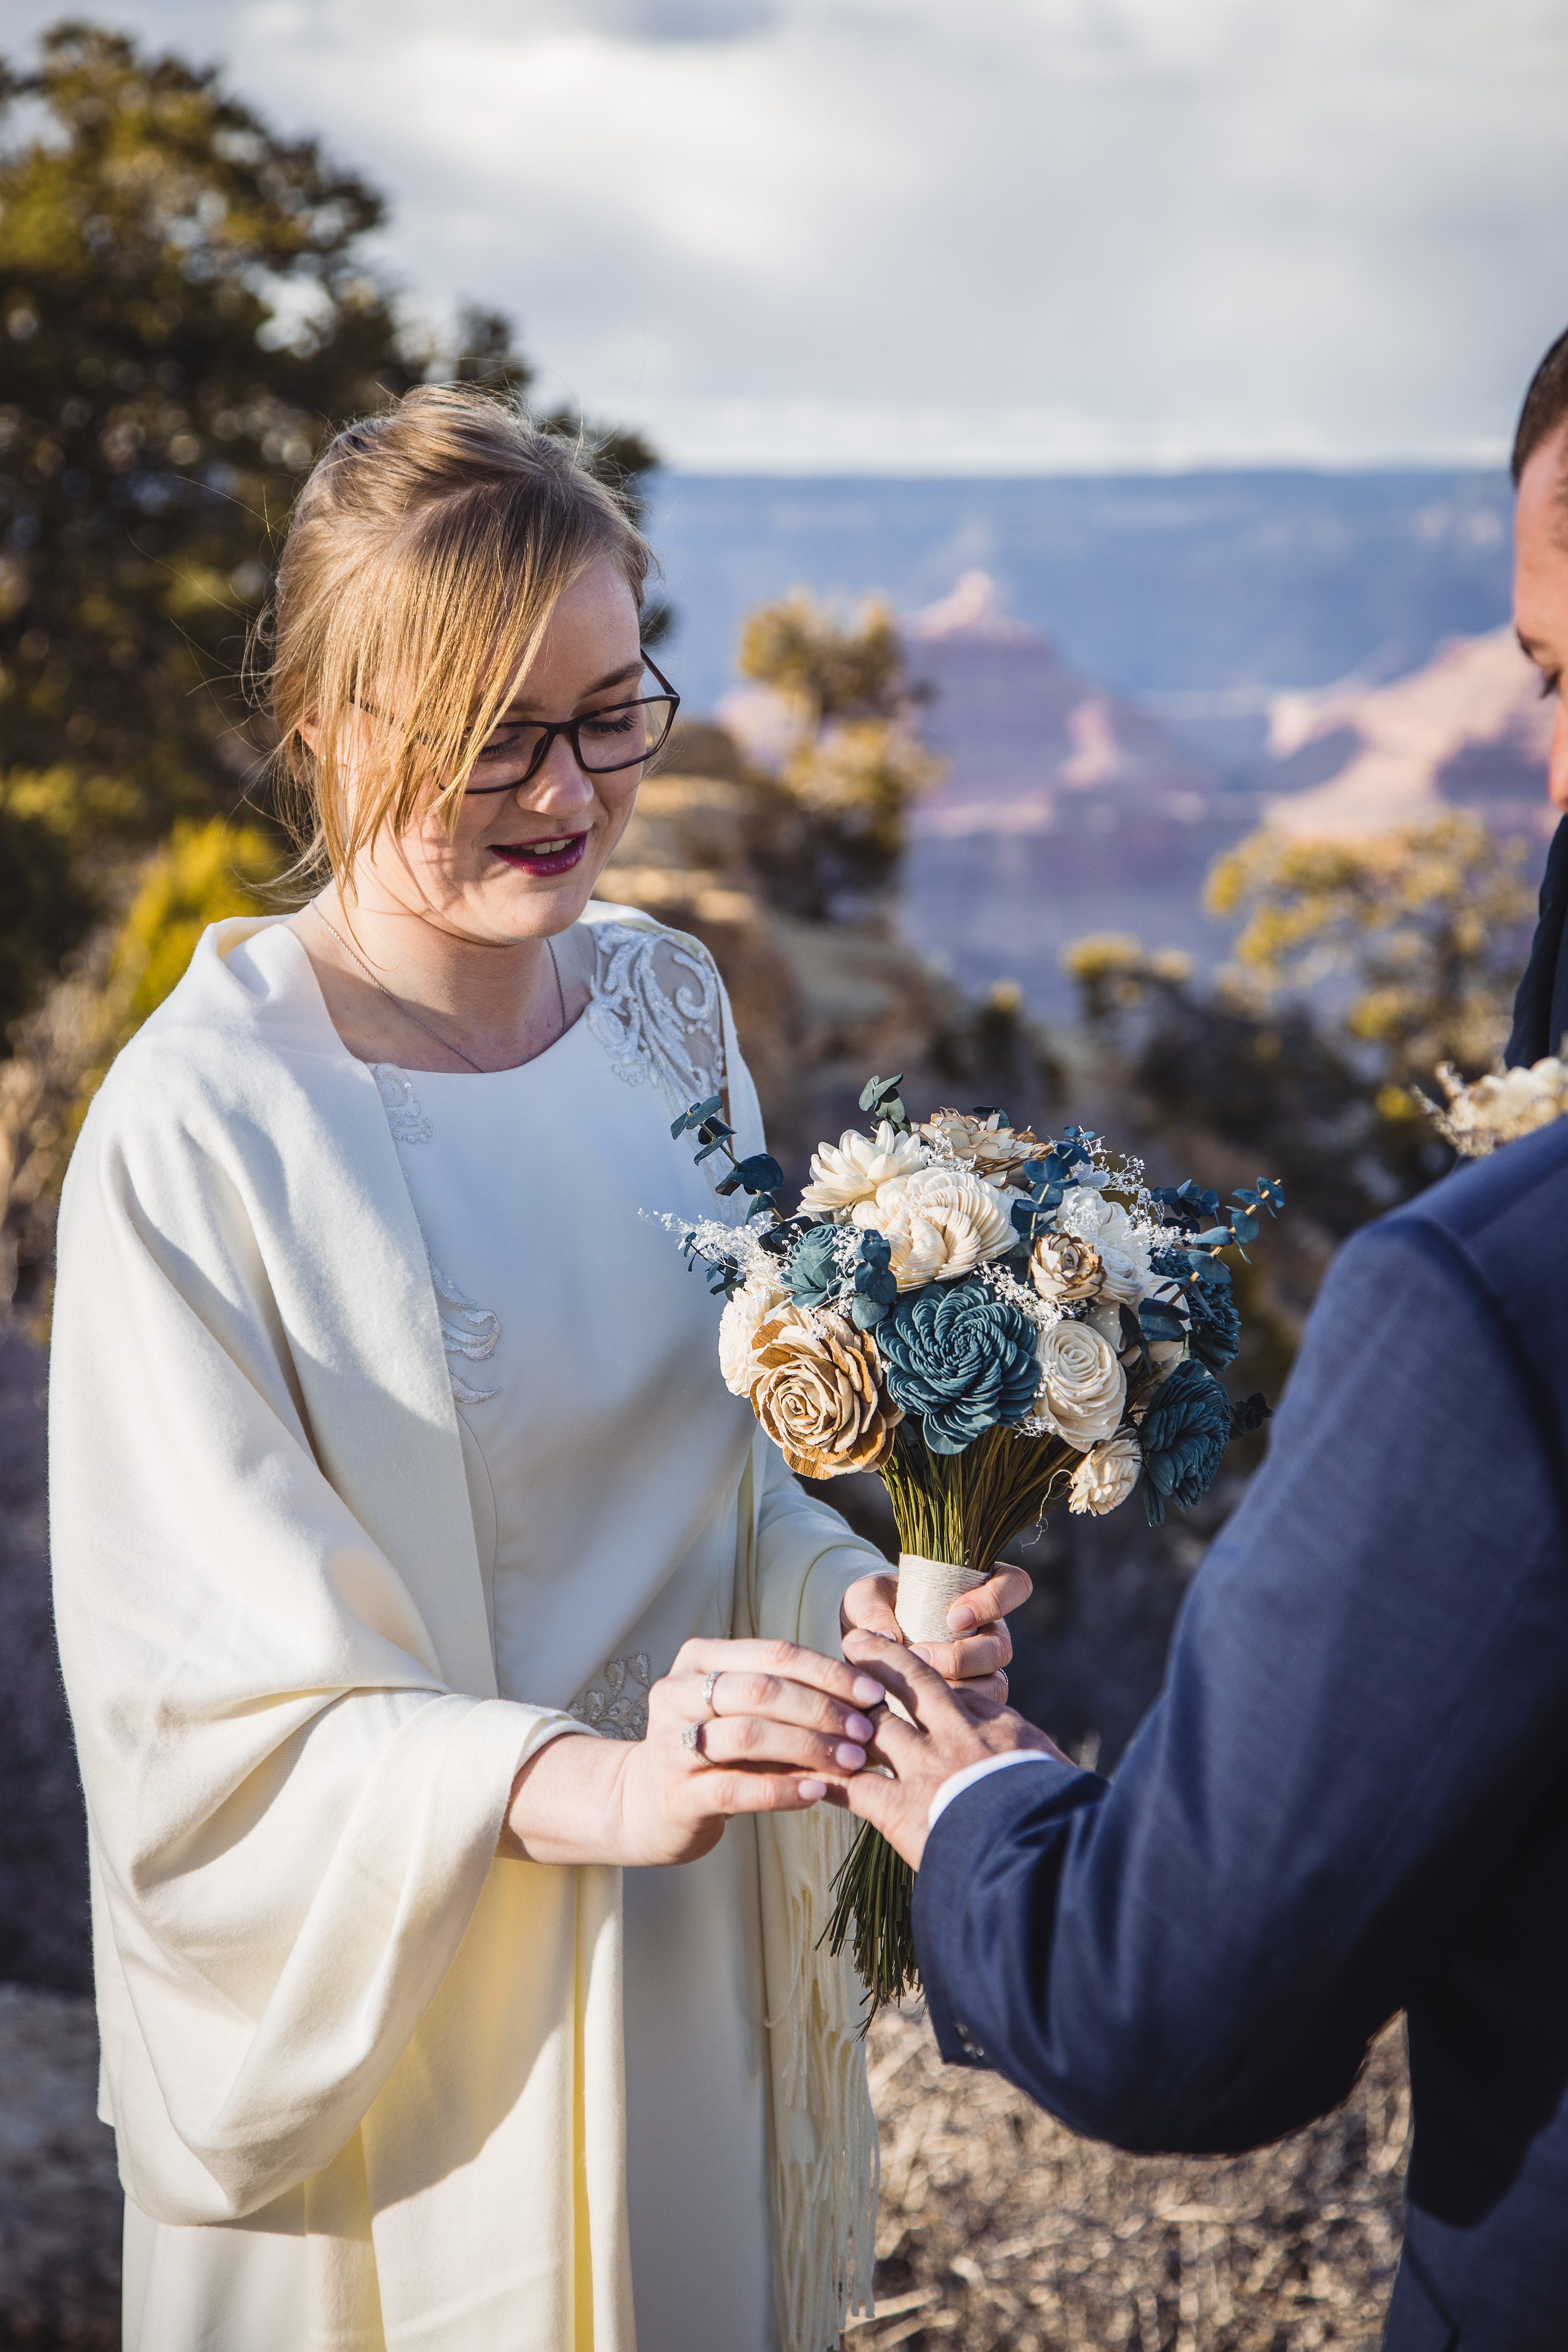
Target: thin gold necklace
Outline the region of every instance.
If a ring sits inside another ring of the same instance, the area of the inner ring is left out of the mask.
[[[465,1062],[475,1074],[486,1075],[482,1067],[460,1046],[434,1028],[382,982],[368,962],[324,914],[318,904],[311,902],[310,909],[375,987],[397,1009],[436,1042]],[[563,987],[552,940],[547,937],[545,942],[556,982],[563,1034],[567,1025]]]

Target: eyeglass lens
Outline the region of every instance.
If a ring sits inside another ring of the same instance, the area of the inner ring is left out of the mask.
[[[606,772],[649,759],[668,735],[675,710],[674,697],[654,696],[584,715],[575,725],[578,758],[589,772]],[[488,775],[529,772],[538,761],[551,732],[542,722],[508,720],[486,740],[475,766]]]

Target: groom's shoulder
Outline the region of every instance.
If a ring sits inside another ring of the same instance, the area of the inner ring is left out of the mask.
[[[1485,1159],[1464,1165],[1363,1232],[1360,1239],[1376,1247],[1405,1244],[1464,1261],[1503,1304],[1554,1318],[1554,1309],[1568,1315],[1568,1118],[1502,1147]]]

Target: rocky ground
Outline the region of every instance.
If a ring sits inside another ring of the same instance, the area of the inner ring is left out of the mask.
[[[37,2352],[110,2352],[120,2344],[119,2307],[121,2201],[112,2135],[96,2117],[98,2046],[91,2003],[86,1999],[4,1984],[0,1986],[0,2352],[26,2346]]]
[[[883,2192],[878,2242],[878,2316],[855,2323],[847,2341],[858,2352],[903,2345],[917,2352],[1373,2352],[1397,2262],[1409,2111],[1401,2031],[1394,2027],[1378,2043],[1353,2096],[1335,2116],[1273,2148],[1232,2161],[1128,2158],[1074,2137],[994,2076],[942,2067],[922,2021],[888,2015],[872,2029],[871,2081],[882,2127]]]

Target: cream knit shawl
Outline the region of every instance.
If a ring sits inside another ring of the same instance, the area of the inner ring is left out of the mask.
[[[259,925],[244,919],[208,930],[183,982],[116,1063],[89,1115],[64,1191],[51,1371],[51,1506],[59,1640],[87,1795],[104,2092],[129,2196],[166,2223],[226,2223],[261,2215],[307,2239],[325,2346],[417,2346],[445,2352],[633,2352],[625,2195],[618,1871],[496,1861],[495,1845],[517,1765],[567,1718],[499,1698],[458,1436],[428,1265],[374,1077],[337,1040],[312,978],[268,988],[225,961]],[[853,1978],[816,1948],[846,1822],[824,1807],[756,1830],[771,2064],[775,2276],[784,2352],[823,2352],[869,2293],[877,2163]],[[734,1627],[837,1649],[838,1596],[868,1559],[841,1521],[795,1487],[759,1437],[742,1485]],[[761,1148],[761,1122],[724,1006],[733,1118],[747,1150]],[[647,920],[605,906],[586,919]]]

